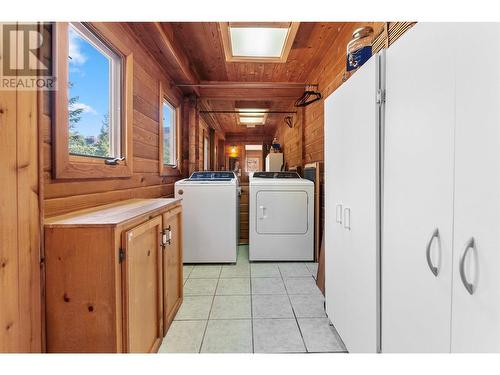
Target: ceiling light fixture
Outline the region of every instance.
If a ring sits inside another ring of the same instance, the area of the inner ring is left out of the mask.
[[[239,120],[240,120],[241,123],[246,124],[263,124],[264,122],[264,117],[246,117],[240,116]]]

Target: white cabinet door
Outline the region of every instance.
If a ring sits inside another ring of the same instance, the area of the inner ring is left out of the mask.
[[[335,283],[336,262],[338,257],[335,253],[335,249],[345,247],[344,242],[343,215],[343,193],[345,180],[342,176],[342,169],[344,168],[342,154],[343,150],[342,131],[343,128],[333,121],[335,112],[337,112],[335,116],[337,119],[340,115],[338,111],[342,111],[342,107],[337,105],[337,101],[334,93],[324,100],[324,116],[325,148],[324,152],[325,214],[325,255],[325,305],[327,314],[332,322],[336,324],[334,317],[334,307],[338,306],[337,302],[342,291]]]
[[[324,164],[327,169],[325,197],[328,203],[326,209],[328,213],[326,251],[327,271],[327,312],[349,352],[376,352],[378,341],[377,311],[378,307],[377,278],[377,178],[378,168],[376,83],[377,64],[374,56],[326,101],[325,146],[327,157]],[[343,226],[332,222],[337,212],[338,204],[342,205]],[[340,184],[340,189],[336,189],[336,184]]]
[[[445,24],[419,23],[386,52],[386,89],[382,250],[382,352],[450,352],[450,332],[453,219],[453,148],[454,126],[454,50],[448,41],[453,39],[453,25]],[[431,267],[437,267],[437,276],[431,271]],[[426,260],[429,249],[430,265]]]
[[[500,165],[500,24],[480,24],[463,24],[456,37],[461,46],[466,46],[466,51],[459,49],[457,58],[456,109],[455,206],[452,331],[452,352],[500,352]],[[463,259],[464,281],[473,285],[473,294],[468,293],[459,271]],[[464,259],[466,244],[470,245]],[[469,242],[473,237],[474,243]]]

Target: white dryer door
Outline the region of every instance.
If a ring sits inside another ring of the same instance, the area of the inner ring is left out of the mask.
[[[257,233],[262,234],[305,234],[308,229],[308,194],[304,191],[277,191],[258,191],[256,197],[256,223]]]

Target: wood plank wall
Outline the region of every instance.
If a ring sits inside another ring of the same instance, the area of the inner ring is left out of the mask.
[[[0,352],[39,352],[43,350],[42,327],[40,251],[40,197],[41,193],[39,177],[40,167],[39,128],[37,122],[37,91],[0,91],[0,180],[2,184],[2,192],[0,198]]]
[[[40,118],[43,131],[45,198],[45,212],[47,217],[76,210],[130,198],[142,198],[168,196],[173,195],[173,183],[181,177],[162,177],[159,173],[158,135],[159,131],[159,80],[162,80],[164,88],[169,88],[169,95],[177,99],[182,106],[187,103],[182,99],[182,94],[177,88],[170,88],[171,79],[168,75],[144,47],[130,28],[125,23],[110,23],[106,25],[109,30],[126,42],[133,52],[134,64],[133,99],[133,176],[129,178],[86,180],[55,180],[52,176],[52,153],[51,105],[49,96],[44,97],[43,113]],[[191,121],[197,122],[197,115],[191,111],[180,110],[182,117],[189,115]],[[185,158],[190,156],[181,151],[183,167],[187,164]],[[181,128],[186,129],[186,119],[181,118]],[[188,132],[181,132],[181,136],[187,136]],[[185,141],[180,143],[185,146]]]
[[[324,118],[323,113],[324,99],[339,87],[349,78],[346,73],[346,45],[352,38],[352,32],[362,26],[369,25],[373,27],[376,37],[373,44],[374,53],[383,48],[387,48],[415,24],[414,22],[364,23],[356,23],[346,23],[339,27],[336,37],[331,41],[330,46],[325,52],[321,60],[309,74],[307,78],[307,82],[319,84],[323,99],[316,102],[304,108],[302,115],[298,116],[293,128],[289,129],[285,123],[279,124],[276,135],[284,150],[284,159],[288,167],[298,165],[302,166],[311,162],[324,162]],[[321,221],[324,222],[324,191],[321,187]]]
[[[284,162],[287,168],[298,166],[302,166],[304,158],[304,137],[305,133],[304,128],[305,124],[304,117],[305,112],[304,108],[298,108],[292,107],[287,110],[298,112],[293,117],[293,127],[289,128],[284,122],[280,123],[277,128],[276,137],[281,146],[281,148],[284,154]]]

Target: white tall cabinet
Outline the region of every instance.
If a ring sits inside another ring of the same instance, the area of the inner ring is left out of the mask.
[[[378,61],[374,56],[356,74],[325,100],[325,238],[325,288],[327,313],[350,352],[377,352],[378,343],[378,219],[379,215],[378,202],[378,138],[379,134],[377,116],[379,108],[376,102]]]
[[[452,26],[419,23],[386,51],[386,94],[384,138],[384,190],[382,236],[382,313],[382,349],[386,352],[448,352],[450,344],[452,259],[453,225],[454,108],[455,72],[454,49],[448,41],[454,38]],[[447,69],[436,69],[445,61]]]
[[[382,219],[382,352],[500,352],[500,130],[500,26],[496,24],[418,24],[387,51],[386,85],[387,93],[384,150],[384,183]]]
[[[500,24],[483,24],[466,24],[458,29],[456,37],[461,46],[457,48],[455,151],[455,181],[453,281],[452,335],[451,348],[453,352],[500,352],[500,85]],[[472,295],[466,290],[465,283],[472,284],[473,291]]]

